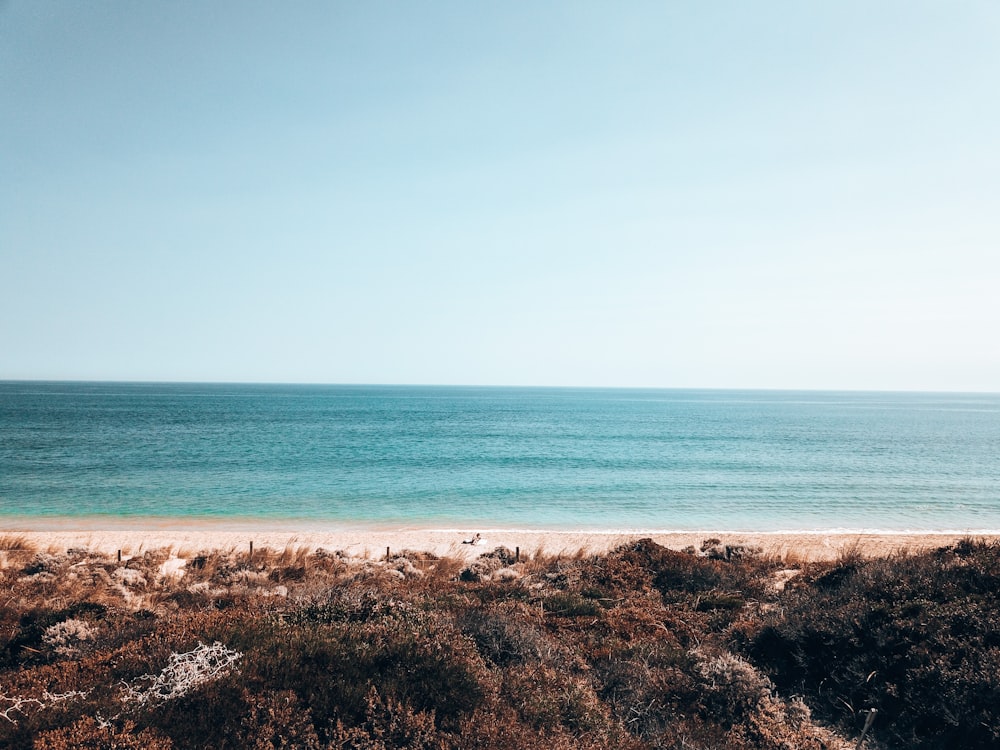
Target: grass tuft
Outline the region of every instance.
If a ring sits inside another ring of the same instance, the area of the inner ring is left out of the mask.
[[[15,534],[4,534],[0,536],[0,551],[18,551],[33,552],[37,550],[36,546],[23,535]]]

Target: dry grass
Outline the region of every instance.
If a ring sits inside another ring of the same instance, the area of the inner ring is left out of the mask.
[[[837,563],[842,565],[855,564],[859,563],[864,560],[866,556],[863,550],[863,546],[859,538],[845,544],[838,549],[837,554]]]
[[[275,564],[285,566],[304,566],[309,558],[312,554],[312,548],[301,544],[297,544],[294,539],[287,543],[284,549],[277,555]]]
[[[4,534],[0,536],[0,551],[17,551],[32,552],[36,551],[36,546],[31,542],[25,536],[17,534]]]

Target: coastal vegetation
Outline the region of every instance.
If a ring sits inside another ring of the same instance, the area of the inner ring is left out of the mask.
[[[21,537],[0,537],[0,746],[13,749],[122,748],[289,748],[370,750],[459,748],[794,749],[994,748],[1000,740],[1000,544],[969,540],[931,552],[868,559],[849,552],[836,561],[817,563],[768,556],[708,539],[701,550],[674,551],[641,539],[604,554],[519,556],[500,547],[470,562],[405,551],[382,560],[355,558],[338,551],[298,549],[242,551],[150,550],[110,557],[84,549],[37,549]]]

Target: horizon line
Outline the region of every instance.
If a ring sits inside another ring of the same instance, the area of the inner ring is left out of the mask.
[[[569,390],[608,390],[703,391],[784,392],[815,393],[883,393],[1000,395],[1000,390],[978,390],[907,388],[814,387],[746,386],[675,386],[653,385],[563,385],[541,384],[469,383],[436,383],[316,381],[224,380],[140,379],[46,378],[10,378],[0,377],[0,384],[21,383],[56,384],[179,385],[222,385],[271,386],[338,387],[432,388],[534,389]]]

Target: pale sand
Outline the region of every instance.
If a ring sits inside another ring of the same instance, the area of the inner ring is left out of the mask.
[[[793,561],[830,560],[855,551],[867,556],[887,555],[902,551],[914,551],[950,545],[969,534],[862,533],[740,533],[732,532],[634,533],[575,531],[499,530],[482,529],[444,530],[413,528],[367,528],[361,527],[297,528],[285,523],[189,523],[171,526],[169,522],[147,523],[130,527],[127,521],[76,523],[66,519],[56,523],[0,523],[0,536],[8,534],[25,538],[39,549],[57,551],[80,547],[113,555],[119,550],[128,555],[165,548],[182,557],[212,550],[248,550],[252,541],[255,550],[266,548],[279,551],[287,548],[346,552],[349,556],[376,558],[404,550],[444,556],[472,557],[500,546],[519,549],[522,556],[540,553],[569,556],[582,553],[601,553],[644,537],[672,549],[700,548],[704,540],[717,537],[724,544],[758,547],[766,554]],[[483,535],[477,545],[462,544],[476,533]]]

